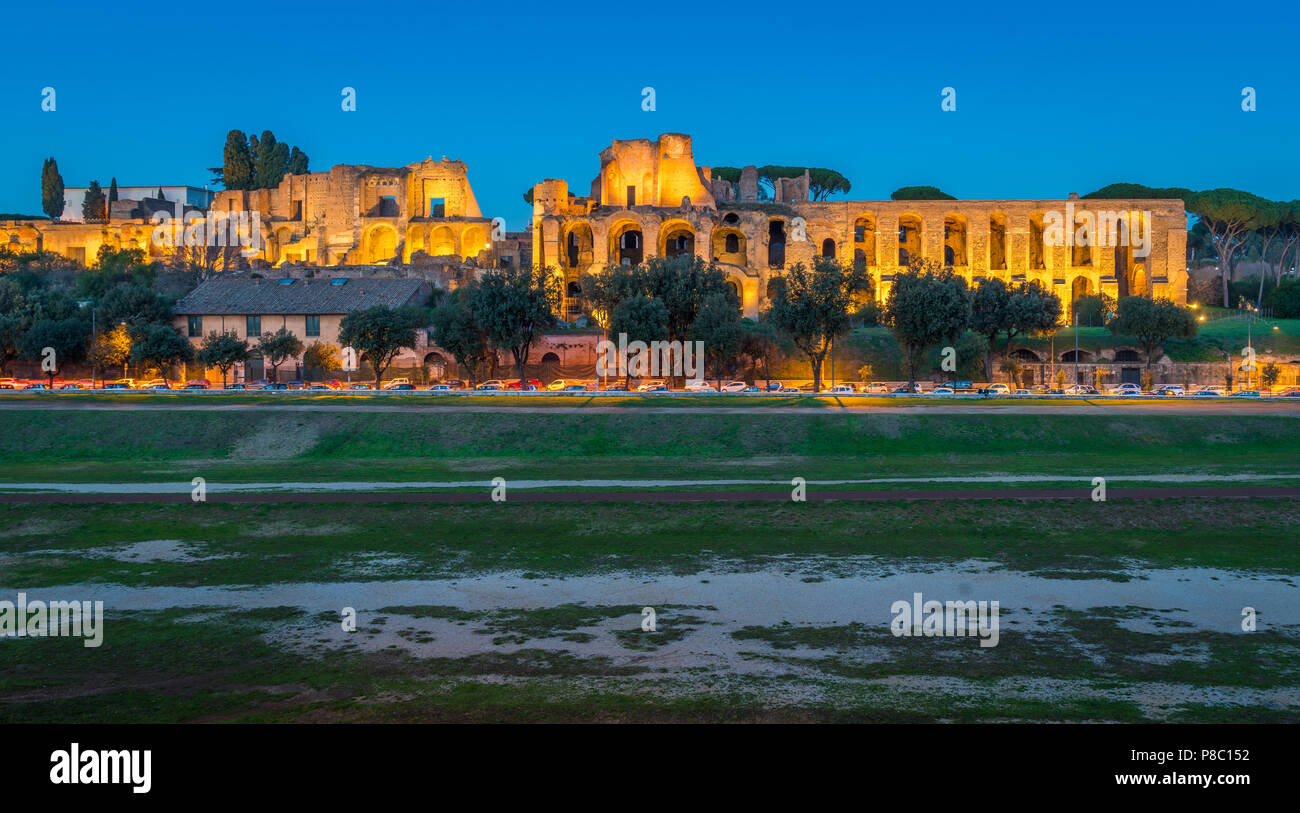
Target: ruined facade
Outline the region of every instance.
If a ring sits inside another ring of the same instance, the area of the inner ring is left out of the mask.
[[[400,168],[380,168],[364,165],[336,165],[327,172],[285,176],[275,189],[228,190],[215,193],[210,209],[186,207],[184,221],[199,217],[244,224],[257,223],[258,238],[245,258],[274,265],[290,262],[320,266],[397,264],[437,264],[471,262],[482,268],[530,260],[528,240],[504,234],[504,221],[483,218],[462,161],[429,159]],[[93,262],[101,246],[144,249],[151,257],[162,258],[172,247],[158,244],[156,215],[176,216],[173,203],[161,200],[161,206],[114,207],[111,218],[101,223],[32,220],[0,222],[0,237],[14,252],[51,251],[82,263]],[[219,230],[209,224],[208,233]]]
[[[275,189],[218,192],[212,208],[223,213],[259,212],[264,240],[261,258],[272,264],[296,262],[327,266],[418,262],[425,258],[456,258],[490,263],[495,259],[492,242],[494,221],[483,217],[467,177],[467,167],[462,161],[429,159],[400,168],[380,168],[364,165],[338,165],[325,172],[286,176]]]
[[[756,316],[765,305],[768,281],[796,262],[810,266],[818,255],[865,265],[872,275],[878,300],[884,301],[894,276],[918,256],[951,267],[968,280],[996,276],[1012,283],[1037,280],[1060,297],[1067,308],[1077,296],[1102,292],[1117,297],[1140,294],[1186,301],[1186,217],[1181,200],[1078,200],[1076,195],[1054,200],[810,201],[808,176],[775,180],[770,200],[759,201],[758,173],[746,166],[737,184],[713,178],[709,166],[696,166],[689,135],[665,134],[654,140],[616,141],[601,153],[600,171],[586,196],[572,195],[566,181],[549,178],[534,186],[533,265],[553,267],[564,275],[566,318],[580,312],[580,276],[620,264],[638,264],[652,257],[691,253],[715,262],[729,274],[747,316]]]

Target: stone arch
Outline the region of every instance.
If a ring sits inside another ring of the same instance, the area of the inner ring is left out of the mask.
[[[568,226],[564,233],[562,255],[562,260],[566,268],[581,270],[586,270],[594,261],[594,238],[590,224],[584,221],[579,221]]]
[[[390,261],[397,253],[398,236],[396,230],[391,226],[385,223],[380,223],[373,226],[366,234],[365,244],[366,248],[364,254],[369,264],[384,264]]]
[[[678,219],[674,219],[665,222],[660,226],[658,238],[658,256],[671,257],[680,254],[695,254],[695,235],[693,227],[686,221]]]
[[[768,221],[768,268],[784,268],[785,252],[787,237],[785,220],[778,218],[773,218]]]
[[[621,220],[612,226],[609,232],[609,241],[608,256],[610,265],[639,265],[643,262],[645,255],[644,232],[641,224],[633,220]]]
[[[427,252],[430,256],[448,256],[457,254],[455,235],[452,229],[446,225],[439,225],[430,230]]]
[[[419,224],[410,224],[407,229],[406,248],[408,259],[417,252],[424,250],[425,238],[425,232],[423,227]]]
[[[1142,356],[1138,351],[1130,348],[1120,348],[1115,350],[1114,359],[1115,363],[1134,363],[1143,361]]]
[[[427,370],[429,379],[433,381],[439,381],[446,377],[448,364],[446,358],[441,354],[437,352],[430,352],[424,358],[423,363]]]
[[[1091,294],[1092,290],[1091,282],[1087,276],[1079,275],[1073,278],[1071,285],[1070,306],[1070,313],[1073,314],[1077,309],[1077,304],[1080,299]]]
[[[1044,225],[1044,216],[1042,212],[1030,214],[1029,221],[1029,244],[1028,269],[1033,270],[1045,270],[1047,266],[1048,249],[1046,243],[1046,235]]]
[[[743,266],[747,264],[747,239],[743,232],[736,228],[720,227],[713,232],[711,240],[711,255],[716,261]]]
[[[854,248],[854,259],[855,263],[859,261],[859,253],[863,263],[868,266],[876,265],[875,251],[876,235],[875,217],[870,214],[863,214],[855,218],[851,237]]]
[[[292,229],[287,226],[282,226],[275,231],[273,240],[267,248],[268,252],[268,260],[274,264],[287,260],[288,258],[284,256],[284,249],[293,242]]]
[[[1091,363],[1094,357],[1090,351],[1083,349],[1075,350],[1071,349],[1060,354],[1060,361],[1064,363],[1071,363],[1075,362],[1084,363]]]
[[[1033,351],[1026,348],[1016,348],[1010,352],[1010,356],[1018,361],[1026,363],[1043,363],[1038,354]]]
[[[968,233],[967,218],[963,215],[954,213],[944,217],[944,265],[956,268],[964,268],[968,266]]]
[[[912,213],[904,213],[899,216],[898,239],[898,266],[908,266],[912,259],[922,257],[922,221],[919,215]]]
[[[1095,216],[1090,212],[1080,212],[1075,214],[1075,223],[1066,225],[1073,230],[1070,236],[1071,242],[1070,261],[1071,267],[1089,267],[1093,266],[1092,247],[1096,240],[1096,229]]]
[[[821,242],[820,257],[833,259],[836,258],[837,247],[834,238],[827,237]]]
[[[989,247],[989,271],[1007,271],[1007,218],[1004,212],[995,211],[990,214],[989,224],[990,228]]]
[[[476,258],[480,252],[491,250],[485,230],[481,225],[473,224],[464,229],[461,238],[461,253],[464,259]]]

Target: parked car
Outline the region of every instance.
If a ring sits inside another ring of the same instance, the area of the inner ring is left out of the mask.
[[[416,389],[415,385],[408,383],[389,383],[382,388],[387,391],[413,391]]]
[[[550,391],[560,391],[573,382],[567,381],[564,379],[556,379],[546,385],[546,389]]]
[[[276,382],[268,383],[256,389],[261,391],[283,391],[288,389],[287,384]]]
[[[665,382],[658,380],[650,380],[642,383],[638,385],[637,390],[641,392],[660,391],[667,389]]]
[[[448,392],[452,389],[448,384],[443,383],[441,384],[435,384],[428,387],[428,390],[432,392]]]
[[[992,383],[985,387],[979,389],[977,394],[986,395],[1010,395],[1010,388],[1007,384],[1001,383]]]
[[[625,384],[618,383],[604,386],[604,391],[621,392],[629,392],[628,388]]]
[[[466,383],[462,380],[458,379],[448,379],[443,382],[448,388],[455,390],[466,389],[467,387]]]
[[[383,384],[383,389],[387,390],[397,385],[407,384],[411,384],[410,378],[401,377],[391,379]]]
[[[1261,397],[1260,391],[1255,389],[1242,389],[1232,393],[1230,397],[1253,398]]]
[[[1012,391],[1011,394],[1012,397],[1031,397],[1034,393],[1029,389],[1019,388]]]
[[[230,391],[246,391],[246,385],[242,383],[232,383],[223,388]]]
[[[322,383],[314,383],[304,388],[308,391],[332,391],[334,389]]]
[[[577,383],[573,383],[565,386],[563,390],[565,392],[585,392],[589,390],[586,384]]]
[[[475,388],[476,391],[500,391],[503,389],[500,382],[490,381],[477,385]]]
[[[731,381],[723,384],[721,388],[721,392],[725,392],[732,393],[745,391],[748,385],[743,381]]]
[[[29,382],[22,388],[28,390],[48,390],[50,387],[46,382],[33,380]]]
[[[711,385],[706,381],[700,380],[689,380],[685,382],[685,390],[688,392],[711,391],[717,391],[716,388]]]
[[[149,380],[139,387],[142,389],[149,390],[171,390],[171,385],[163,378]]]
[[[1293,386],[1284,389],[1274,394],[1278,397],[1300,397],[1300,387]]]
[[[1193,397],[1219,397],[1225,395],[1225,388],[1221,386],[1205,386],[1193,393]]]
[[[541,390],[542,386],[538,379],[529,378],[522,381],[518,380],[511,380],[506,382],[504,389],[512,390],[533,391]]]
[[[80,382],[74,381],[66,381],[58,384],[57,389],[62,390],[74,390],[87,389],[90,387],[84,387]]]
[[[951,396],[957,394],[953,388],[945,386],[940,386],[929,392],[928,395],[933,396]]]
[[[762,388],[755,385],[751,385],[746,387],[742,392],[747,393],[760,393],[764,391]]]
[[[784,394],[801,394],[803,390],[793,387],[789,387],[783,386],[776,392]]]
[[[1141,395],[1141,389],[1137,384],[1131,383],[1123,383],[1109,390],[1109,395],[1131,396]]]
[[[846,384],[838,384],[831,387],[828,392],[832,394],[852,394],[855,392],[853,386]]]
[[[1066,395],[1100,395],[1099,391],[1094,387],[1090,385],[1075,385],[1066,390]]]
[[[371,385],[363,383],[353,383],[348,386],[348,390],[359,391],[368,391],[372,389]]]
[[[8,389],[10,390],[22,388],[26,383],[16,378],[0,378],[0,389]]]
[[[248,389],[253,390],[259,389],[272,382],[267,379],[247,380],[245,383]]]
[[[1179,385],[1162,385],[1154,390],[1153,394],[1159,396],[1180,396],[1184,395],[1184,388]]]
[[[336,379],[331,379],[320,382],[325,388],[333,390],[343,390],[346,386],[343,381]]]
[[[1065,390],[1061,388],[1050,388],[1043,393],[1046,395],[1062,395],[1067,394]]]
[[[183,388],[186,389],[194,389],[205,390],[210,388],[210,382],[204,379],[194,379],[186,382]]]

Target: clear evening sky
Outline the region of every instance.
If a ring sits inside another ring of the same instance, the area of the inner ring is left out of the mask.
[[[1300,198],[1295,138],[1300,131],[1299,11],[1283,3],[1218,4],[1203,10],[1190,3],[866,3],[505,3],[459,4],[315,0],[311,3],[123,4],[88,2],[21,4],[6,11],[5,68],[0,84],[0,212],[40,213],[39,174],[43,158],[54,155],[68,187],[117,178],[120,185],[208,184],[228,130],[265,131],[308,152],[313,172],[341,163],[399,166],[442,155],[465,161],[484,216],[505,216],[511,231],[523,228],[530,213],[520,194],[544,177],[565,178],[580,195],[598,171],[597,153],[612,140],[689,132],[700,165],[809,165],[836,168],[852,180],[851,199],[882,199],[900,185],[933,184],[962,199],[1059,197],[1120,181],[1198,188],[1233,186],[1273,199]],[[940,111],[942,88],[956,88],[957,112]],[[357,112],[342,112],[340,90],[356,88]],[[41,91],[49,85],[57,92],[55,112],[41,111]],[[1242,112],[1242,88],[1257,91],[1257,111]],[[655,88],[657,110],[642,111],[642,87]]]

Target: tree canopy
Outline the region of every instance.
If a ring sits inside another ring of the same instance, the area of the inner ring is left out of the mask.
[[[957,200],[954,196],[945,193],[935,186],[906,186],[895,190],[891,195],[891,200]]]

